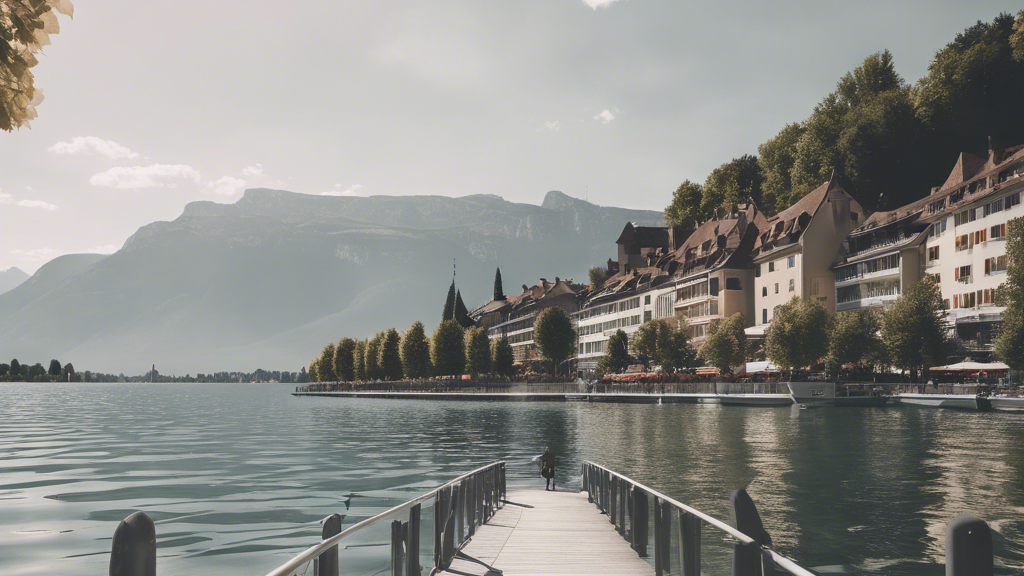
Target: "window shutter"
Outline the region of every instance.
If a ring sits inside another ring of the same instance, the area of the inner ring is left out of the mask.
[[[955,268],[954,271],[955,281],[959,281],[960,274],[960,270],[959,268]]]

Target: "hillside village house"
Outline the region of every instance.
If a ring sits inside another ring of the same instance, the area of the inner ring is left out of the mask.
[[[768,219],[755,244],[753,257],[754,273],[755,326],[747,329],[748,336],[760,339],[774,316],[775,309],[796,296],[815,300],[831,311],[836,311],[835,277],[832,267],[848,234],[866,221],[867,213],[855,199],[846,191],[833,172],[831,179],[802,198],[792,206]]]
[[[578,310],[580,295],[586,287],[557,278],[552,283],[542,277],[539,283],[531,287],[523,286],[523,292],[516,296],[509,296],[502,300],[493,300],[470,313],[470,318],[479,325],[486,328],[490,339],[494,340],[504,337],[508,338],[513,350],[514,361],[518,364],[542,358],[537,349],[533,339],[533,329],[537,314],[544,309],[553,306],[559,306],[571,316]]]
[[[736,313],[742,313],[748,327],[752,322],[754,305],[753,293],[754,279],[751,252],[761,230],[768,223],[763,214],[751,203],[720,220],[710,220],[701,225],[672,255],[672,259],[678,266],[673,272],[677,278],[674,299],[675,314],[690,331],[691,338],[697,345],[706,337],[709,325],[714,319],[728,317]]]

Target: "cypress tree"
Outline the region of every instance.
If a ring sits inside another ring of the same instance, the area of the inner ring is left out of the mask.
[[[400,337],[396,329],[392,328],[384,332],[381,342],[378,357],[378,363],[382,379],[387,380],[400,380],[403,376],[403,370],[400,352]]]
[[[493,300],[505,300],[506,297],[503,291],[502,279],[500,269],[500,267],[497,267],[494,281],[493,294]]]
[[[447,297],[444,305],[442,317],[442,322],[454,319],[455,317],[456,291],[454,280],[453,280],[449,288]]]
[[[365,358],[367,343],[364,339],[356,342],[353,352],[353,376],[356,381],[363,381],[367,379],[365,367]]]
[[[365,371],[367,380],[375,380],[382,379],[383,376],[380,369],[379,358],[380,349],[384,334],[382,331],[368,341],[365,354]]]
[[[455,305],[453,318],[464,328],[468,328],[474,325],[474,323],[470,317],[468,310],[461,297],[461,293],[457,291],[456,296]]]

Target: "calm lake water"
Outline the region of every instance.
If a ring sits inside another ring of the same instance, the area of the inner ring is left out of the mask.
[[[111,537],[120,519],[142,509],[157,521],[160,576],[207,574],[261,576],[319,539],[319,519],[335,511],[346,515],[345,525],[383,510],[488,461],[506,458],[510,484],[543,486],[529,459],[549,443],[559,456],[559,476],[578,487],[580,462],[595,460],[727,521],[729,491],[746,486],[779,550],[809,567],[828,566],[854,574],[943,575],[945,525],[956,514],[969,511],[987,520],[994,529],[998,574],[1024,573],[1024,416],[1001,413],[972,413],[912,407],[795,409],[676,405],[448,402],[294,398],[287,385],[0,384],[0,573],[24,575],[106,574]],[[387,524],[342,552],[342,563],[374,573],[385,568]],[[705,565],[722,568],[727,548],[705,528]]]

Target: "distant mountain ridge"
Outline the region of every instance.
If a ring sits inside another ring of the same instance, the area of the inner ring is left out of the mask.
[[[323,345],[342,336],[364,337],[391,326],[404,331],[414,320],[422,320],[431,331],[438,321],[455,260],[457,282],[469,307],[490,299],[495,266],[500,264],[507,288],[558,276],[583,280],[589,267],[602,264],[616,252],[614,242],[626,220],[645,225],[661,224],[661,212],[602,207],[550,191],[541,206],[509,202],[493,195],[339,197],[305,195],[278,190],[252,189],[234,204],[190,202],[176,220],[143,225],[114,255],[70,255],[54,259],[16,289],[0,296],[0,356],[41,361],[56,358],[94,370],[142,373],[153,363],[164,373],[263,368],[298,370]]]
[[[28,274],[16,267],[14,267],[4,270],[0,270],[0,294],[10,291],[25,281],[30,277]]]

